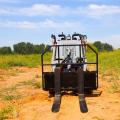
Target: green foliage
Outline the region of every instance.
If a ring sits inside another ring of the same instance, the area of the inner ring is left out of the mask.
[[[99,64],[100,68],[106,67],[104,68],[107,70],[116,70],[120,72],[120,59],[119,61],[120,57],[120,50],[113,50],[115,51],[107,52],[101,52],[99,55]]]
[[[99,41],[94,42],[93,45],[99,50],[97,51],[102,51],[103,49],[103,44]]]
[[[102,43],[99,41],[94,42],[93,44],[98,50],[99,51],[113,51],[113,49],[112,45],[111,45],[107,43]]]
[[[8,54],[12,54],[12,53],[25,55],[28,54],[40,54],[44,52],[45,50],[49,48],[49,45],[42,44],[38,45],[35,45],[31,43],[27,42],[28,43],[22,42],[18,43],[13,45],[13,52],[10,47],[4,47],[0,48],[0,54],[4,55]],[[95,51],[112,51],[113,49],[112,45],[110,45],[106,43],[102,43],[99,41],[94,42],[93,44],[89,44],[91,47],[95,49]],[[87,51],[89,52],[90,51],[89,47]],[[50,48],[48,51],[51,52]],[[12,64],[11,62],[10,64]]]
[[[29,43],[22,42],[14,45],[13,44],[14,51],[15,53],[22,54],[30,54],[34,53],[34,48],[33,44]]]
[[[12,54],[12,51],[10,47],[1,47],[0,50],[0,54],[4,55],[8,54]]]
[[[103,45],[103,49],[107,51],[113,51],[113,49],[112,45],[110,45],[106,43],[104,44]]]
[[[0,55],[0,68],[7,68],[16,66],[20,66],[35,67],[40,65],[41,63],[40,55],[36,54],[32,54],[34,55],[7,55],[3,56],[5,55]],[[99,67],[100,71],[104,71],[106,69],[115,69],[120,70],[120,50],[113,50],[115,51],[107,52],[100,52],[99,55]],[[47,53],[44,57],[44,63],[51,63],[51,59],[52,53],[51,52]],[[87,57],[90,61],[94,61],[95,59],[95,55],[91,54],[93,53],[87,52]]]
[[[9,118],[10,114],[13,118],[17,117],[18,113],[18,111],[15,106],[7,106],[7,107],[0,110],[0,120],[4,120]]]
[[[99,66],[99,71],[100,73],[104,73],[108,70],[112,71],[116,71],[116,72],[120,73],[120,59],[119,61],[120,57],[120,50],[116,50],[108,52],[106,51],[98,53],[99,60],[98,58],[99,62],[98,60]],[[95,55],[94,55],[91,53],[87,53],[88,62],[95,61]]]
[[[0,68],[8,68],[16,66],[21,66],[34,67],[39,66],[41,64],[41,60],[40,57],[42,57],[38,54],[26,55],[20,55],[16,54],[14,55],[0,55]],[[48,53],[44,56],[44,62],[50,63],[51,61],[51,59],[52,53],[50,52]]]
[[[5,108],[1,110],[0,111],[0,120],[3,120],[8,118],[8,114],[11,113],[12,109],[11,107],[6,107],[8,108]]]
[[[44,52],[44,50],[48,48],[48,45],[46,45],[46,48],[44,44],[36,45],[34,45],[28,42],[29,43],[22,42],[14,45],[13,44],[14,52],[14,53],[21,54],[40,54]]]
[[[39,45],[34,45],[34,53],[39,54],[43,52],[45,48],[45,45],[43,44]]]

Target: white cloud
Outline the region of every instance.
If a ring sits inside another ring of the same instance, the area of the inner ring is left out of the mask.
[[[31,17],[34,16],[61,16],[66,15],[64,16],[75,15],[80,15],[78,16],[82,15],[91,17],[95,18],[99,18],[104,17],[109,15],[120,14],[120,6],[109,5],[105,5],[89,4],[88,6],[82,7],[84,6],[79,6],[76,8],[67,7],[63,7],[59,5],[47,4],[35,4],[30,7],[20,8],[0,8],[0,14],[5,15],[10,15],[31,16]]]
[[[15,28],[28,29],[32,29],[37,28],[36,24],[33,22],[23,21],[23,22],[9,21],[3,21],[5,22],[0,22],[0,27],[7,28]]]
[[[76,12],[79,13],[92,17],[97,18],[109,15],[120,14],[120,6],[106,5],[100,5],[94,4],[90,4],[89,6],[82,8],[84,7],[78,7]]]
[[[22,16],[20,15],[24,16],[22,15],[27,16],[32,16],[30,17],[35,16],[55,16],[68,15],[72,10],[67,7],[62,8],[60,5],[46,4],[35,4],[30,7],[20,8],[0,8],[0,16],[1,14],[4,15],[2,14],[7,15],[17,15]]]
[[[73,22],[66,21],[62,22],[57,22],[47,19],[46,21],[42,22],[41,22],[40,26],[41,26],[45,28],[76,28],[76,26],[79,27],[81,26],[80,23],[75,21]]]
[[[88,10],[90,10],[90,15],[95,16],[102,16],[116,14],[120,14],[120,6],[116,6],[110,5],[112,6],[104,5],[99,5],[91,4],[90,6],[89,4]]]
[[[53,4],[48,5],[42,4],[34,4],[32,7],[20,9],[19,12],[24,15],[29,16],[36,16],[43,15],[41,16],[52,15],[57,15],[61,10],[61,6],[57,5],[51,5]]]
[[[24,21],[16,21],[18,22],[14,21],[4,21],[0,22],[0,28],[12,28],[27,29],[34,29],[45,28],[49,29],[50,28],[56,28],[54,29],[61,28],[75,28],[77,26],[81,27],[79,26],[81,26],[79,22],[71,22],[67,21],[63,22],[58,22],[47,19],[48,20],[38,22],[34,22]]]

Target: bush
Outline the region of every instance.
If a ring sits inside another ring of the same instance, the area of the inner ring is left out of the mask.
[[[103,49],[106,51],[113,51],[113,49],[112,45],[107,44],[106,42],[103,46]]]
[[[33,53],[38,54],[42,53],[45,49],[45,45],[43,44],[38,45],[34,45],[28,42],[29,43],[22,42],[14,45],[13,44],[14,52],[14,53],[21,54],[35,54]]]
[[[14,52],[14,53],[21,54],[33,54],[34,52],[34,48],[33,44],[32,44],[28,42],[29,43],[22,42],[14,45],[13,44]]]
[[[39,44],[41,45],[34,45],[34,53],[39,54],[41,54],[45,49],[45,45],[43,44]]]
[[[97,51],[102,51],[103,49],[103,44],[99,41],[94,42],[93,45],[99,50]]]
[[[4,55],[8,54],[12,54],[12,51],[10,47],[1,47],[0,50],[0,54]]]
[[[111,45],[107,43],[102,43],[99,41],[94,42],[93,44],[98,50],[99,51],[113,51],[113,49],[112,45]]]

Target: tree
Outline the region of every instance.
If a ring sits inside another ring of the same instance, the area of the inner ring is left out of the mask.
[[[45,49],[45,45],[44,44],[40,44],[40,53],[44,52]]]
[[[14,45],[13,44],[14,51],[15,53],[22,54],[30,54],[34,53],[34,48],[33,44],[32,44],[28,42],[29,43],[22,42]]]
[[[40,45],[34,45],[34,53],[35,53],[39,54],[40,52]]]
[[[99,51],[112,51],[113,49],[112,45],[111,45],[107,43],[102,43],[99,41],[94,42],[93,44],[98,50]]]
[[[1,47],[0,50],[0,54],[4,55],[7,54],[12,54],[12,51],[10,47]]]
[[[94,42],[93,45],[99,50],[97,51],[102,51],[103,49],[103,44],[99,41]]]
[[[107,51],[113,51],[113,49],[112,45],[110,45],[106,43],[103,45],[104,50]]]
[[[39,44],[41,45],[34,45],[34,53],[39,54],[41,54],[45,49],[45,45],[43,44]]]
[[[45,49],[45,45],[43,44],[38,45],[34,45],[28,42],[29,43],[22,42],[14,45],[13,44],[14,51],[15,53],[20,54],[33,54],[33,53],[37,54],[41,54]]]
[[[26,43],[22,42],[14,45],[13,44],[14,52],[20,54],[25,54],[25,44]]]
[[[33,54],[34,52],[34,45],[30,43],[26,43],[26,54]]]

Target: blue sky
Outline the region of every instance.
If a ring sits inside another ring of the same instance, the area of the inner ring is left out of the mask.
[[[60,1],[52,0],[0,0],[0,46],[11,46],[16,43],[24,41],[25,42],[30,42],[35,44],[39,44],[43,43],[50,44],[50,38],[51,34],[56,34],[63,32],[67,34],[77,32],[82,34],[86,34],[88,37],[88,41],[91,42],[98,40],[102,42],[106,42],[112,44],[116,48],[120,47],[120,0],[111,0],[107,1],[103,0],[58,0]]]

